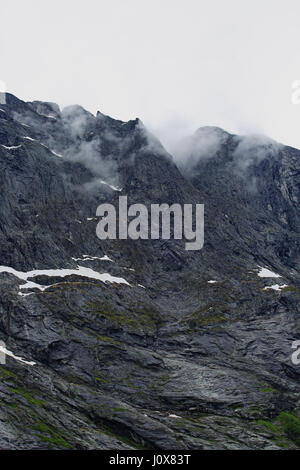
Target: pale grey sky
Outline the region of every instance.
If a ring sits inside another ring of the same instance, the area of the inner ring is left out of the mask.
[[[37,99],[56,102],[61,106],[78,103],[94,113],[98,110],[115,118],[126,120],[140,117],[147,126],[161,138],[167,147],[177,139],[203,125],[217,125],[234,132],[260,132],[280,141],[300,148],[300,106],[291,103],[292,82],[300,78],[300,0],[41,0],[9,0],[1,4],[0,53],[0,79],[6,82],[7,90],[25,100]]]

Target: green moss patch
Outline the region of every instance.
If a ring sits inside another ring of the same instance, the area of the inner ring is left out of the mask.
[[[25,399],[27,400],[27,402],[33,405],[41,407],[42,406],[47,402],[40,400],[34,398],[26,391],[22,389],[10,388],[7,390],[12,393],[14,393],[21,396]]]
[[[46,442],[57,447],[72,448],[72,447],[60,433],[44,423],[40,422],[38,422],[31,428],[38,432],[38,436],[41,441]]]
[[[288,447],[288,441],[290,441],[300,448],[300,421],[294,414],[287,412],[282,412],[273,420],[259,420],[256,422],[257,424],[265,427],[269,431],[275,435],[273,440],[278,446],[283,448]]]
[[[142,305],[136,305],[132,307],[130,311],[119,310],[114,307],[107,301],[102,301],[100,302],[88,302],[87,308],[91,313],[103,318],[111,323],[120,327],[126,327],[133,332],[141,329],[147,333],[153,333],[156,329],[159,322],[159,314],[150,307]]]
[[[267,387],[265,388],[260,388],[259,390],[260,392],[269,393],[274,393],[279,391],[272,387]]]

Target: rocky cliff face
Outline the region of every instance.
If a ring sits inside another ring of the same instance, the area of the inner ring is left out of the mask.
[[[0,448],[21,449],[73,448],[80,449],[257,449],[300,448],[298,413],[300,368],[291,362],[292,342],[300,337],[299,217],[298,202],[300,195],[300,152],[260,137],[237,137],[215,128],[202,128],[180,146],[174,160],[138,119],[124,123],[98,113],[96,117],[77,105],[61,110],[54,103],[24,102],[8,94],[6,104],[0,107],[0,340],[5,343],[6,363],[0,366]],[[96,208],[102,201],[117,204],[119,195],[128,195],[128,203],[205,203],[205,245],[201,251],[186,251],[182,240],[99,240],[96,235]]]

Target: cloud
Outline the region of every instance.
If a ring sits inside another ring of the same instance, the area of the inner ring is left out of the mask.
[[[223,144],[225,144],[230,134],[223,130],[217,127],[206,126],[199,129],[191,136],[187,137],[176,144],[173,145],[172,153],[177,164],[186,171],[191,171],[201,159],[207,159],[216,155],[221,149]]]
[[[13,112],[13,118],[27,127],[28,134],[42,144],[46,146],[52,151],[62,156],[67,161],[80,163],[91,172],[92,178],[91,184],[84,187],[88,190],[96,188],[98,182],[102,180],[114,186],[119,186],[119,177],[117,160],[115,155],[110,155],[109,151],[103,152],[103,148],[112,148],[106,143],[116,143],[112,147],[116,147],[118,142],[120,143],[121,139],[116,140],[116,137],[108,130],[104,130],[101,134],[96,130],[97,118],[79,105],[74,105],[64,108],[61,112],[57,106],[51,103],[33,102],[35,103],[28,103],[28,109],[20,113]],[[51,114],[47,113],[47,107],[51,112]]]
[[[274,158],[278,153],[282,147],[281,144],[266,136],[259,134],[254,134],[250,135],[244,136],[234,138],[236,139],[237,145],[233,153],[233,158],[236,165],[237,170],[242,174],[252,165],[256,165],[260,163],[263,159],[268,158]]]

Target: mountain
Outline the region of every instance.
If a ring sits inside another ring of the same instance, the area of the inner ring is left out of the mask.
[[[259,449],[300,448],[299,367],[291,361],[292,343],[300,338],[300,305],[299,244],[300,152],[261,136],[236,136],[214,127],[201,128],[170,155],[139,119],[123,122],[99,113],[95,116],[77,105],[60,110],[56,104],[36,101],[26,103],[7,93],[6,103],[0,106],[0,334],[6,364],[0,365],[0,449]],[[97,208],[102,202],[117,205],[119,196],[128,196],[128,204],[205,204],[205,237],[203,250],[186,252],[183,240],[101,240],[96,236]]]

